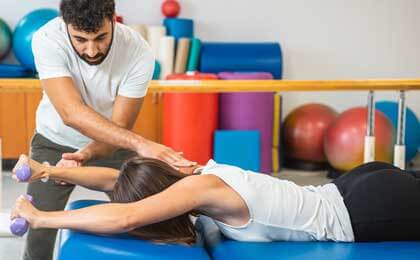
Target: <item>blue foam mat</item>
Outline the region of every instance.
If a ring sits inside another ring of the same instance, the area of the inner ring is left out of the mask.
[[[282,79],[282,55],[280,43],[234,43],[212,42],[206,42],[202,44],[201,52],[200,69],[203,72],[211,73],[228,72],[268,72],[272,74],[275,79]]]
[[[33,76],[33,72],[30,70],[28,70],[22,66],[18,65],[4,64],[0,64],[0,78],[21,78],[26,77]]]
[[[167,30],[167,35],[172,36],[177,40],[182,37],[191,38],[194,36],[194,24],[193,20],[189,19],[181,18],[165,18],[163,22],[163,23]]]
[[[59,245],[58,260],[94,260],[111,259],[115,260],[146,259],[191,259],[206,260],[210,259],[204,248],[199,244],[192,246],[188,246],[172,244],[158,244],[138,239],[127,234],[107,236],[103,236],[75,231],[69,230],[59,230]],[[66,209],[76,209],[98,204],[104,203],[103,201],[85,200],[81,200],[70,204]]]
[[[198,219],[196,226],[199,233],[203,236],[207,253],[200,244],[192,247],[179,245],[157,244],[137,239],[125,234],[117,236],[102,236],[67,230],[60,230],[59,238],[60,244],[58,260],[79,259],[113,259],[117,260],[142,259],[211,259],[243,259],[247,260],[255,259],[259,260],[270,259],[316,260],[321,259],[380,259],[384,260],[399,259],[405,260],[420,259],[420,242],[394,242],[360,243],[309,242],[276,242],[268,243],[242,242],[230,240],[223,237],[215,224],[210,218],[202,216]],[[68,209],[75,209],[97,204],[104,203],[100,201],[79,201],[71,203]]]
[[[216,225],[210,218],[204,217],[200,217],[196,225],[205,238],[206,249],[211,257],[216,260],[223,259],[259,260],[268,259],[316,260],[351,259],[371,259],[392,260],[396,259],[409,260],[420,259],[420,242],[388,242],[366,243],[346,243],[324,242],[274,242],[268,243],[242,242],[226,239],[219,231]]]

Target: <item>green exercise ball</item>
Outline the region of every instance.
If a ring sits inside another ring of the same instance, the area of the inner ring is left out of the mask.
[[[12,39],[12,33],[10,28],[4,20],[0,18],[0,60],[2,60],[9,52],[11,47]]]

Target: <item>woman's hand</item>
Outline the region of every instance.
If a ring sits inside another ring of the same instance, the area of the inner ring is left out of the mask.
[[[22,182],[17,178],[16,173],[16,172],[22,165],[26,165],[25,164],[29,166],[31,171],[31,178],[26,182],[31,182],[39,180],[44,178],[48,178],[49,177],[48,170],[49,165],[42,164],[31,159],[26,155],[21,154],[17,163],[14,167],[12,171],[12,178],[19,182]]]
[[[12,220],[19,217],[23,218],[29,223],[32,228],[37,228],[38,226],[37,224],[39,219],[42,214],[42,212],[35,208],[33,205],[25,196],[21,195],[21,196],[17,198],[14,208],[12,209],[11,216],[11,220]]]

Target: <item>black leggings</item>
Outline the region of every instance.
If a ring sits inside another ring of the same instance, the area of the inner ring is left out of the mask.
[[[420,178],[419,174],[415,174],[404,171],[389,164],[380,162],[372,162],[357,167],[340,177],[333,182],[337,187],[343,197],[344,201],[349,213],[355,238],[355,241],[397,241],[420,240]]]

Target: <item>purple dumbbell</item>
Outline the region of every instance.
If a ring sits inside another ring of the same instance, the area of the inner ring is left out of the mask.
[[[14,219],[13,219],[10,226],[10,230],[14,235],[18,236],[22,236],[27,232],[29,225],[27,221],[23,218],[16,218]],[[33,202],[33,200],[32,196],[28,195],[25,195],[26,198],[31,202]]]
[[[18,181],[24,182],[28,181],[30,179],[32,174],[29,165],[26,164],[22,164],[16,171],[16,177],[20,180]]]

